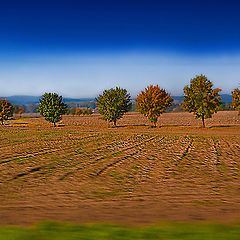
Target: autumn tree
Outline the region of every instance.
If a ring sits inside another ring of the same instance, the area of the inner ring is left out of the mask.
[[[63,101],[62,96],[60,96],[56,93],[45,93],[41,99],[40,98],[40,103],[38,109],[38,110],[43,117],[48,121],[52,123],[53,123],[54,127],[55,127],[57,122],[58,122],[62,119],[62,115],[66,114],[67,112],[67,106]]]
[[[232,93],[232,105],[234,109],[238,110],[238,115],[240,115],[240,89],[238,88],[237,88],[233,90]]]
[[[0,99],[0,120],[2,125],[5,123],[3,122],[13,116],[13,113],[14,109],[12,105],[9,101],[4,99]]]
[[[211,81],[208,80],[206,76],[202,75],[198,75],[190,81],[190,86],[188,86],[188,85],[184,87],[184,101],[183,105],[182,105],[185,111],[192,112],[194,113],[197,119],[201,119],[203,127],[205,127],[205,119],[209,118],[220,109],[221,99],[219,92],[222,90],[218,88],[213,89],[213,85]]]
[[[165,89],[161,89],[158,85],[155,86],[151,85],[147,87],[137,96],[136,102],[137,106],[137,110],[145,116],[153,123],[155,127],[159,116],[164,112],[165,112],[168,107],[172,104],[173,100],[171,96],[167,93]]]
[[[103,119],[109,122],[113,122],[115,127],[116,125],[117,120],[123,117],[124,113],[128,112],[131,108],[131,103],[130,94],[128,93],[126,89],[123,89],[119,87],[115,87],[117,88],[113,88],[106,90],[103,91],[102,95],[99,95],[97,99],[96,100],[99,113],[103,116]]]

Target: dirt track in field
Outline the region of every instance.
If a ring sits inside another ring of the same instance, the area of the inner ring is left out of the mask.
[[[0,127],[0,224],[27,224],[47,219],[80,222],[115,222],[129,224],[158,222],[164,220],[238,221],[240,215],[240,119],[235,112],[219,112],[214,118],[206,121],[208,128],[204,129],[199,127],[201,123],[195,120],[191,114],[183,113],[174,113],[164,114],[160,119],[160,126],[155,129],[147,127],[148,122],[141,116],[137,114],[129,114],[119,121],[119,128],[107,128],[107,124],[100,119],[98,115],[86,117],[64,117],[63,122],[64,126],[53,128],[41,118],[24,118],[12,121],[16,124]]]

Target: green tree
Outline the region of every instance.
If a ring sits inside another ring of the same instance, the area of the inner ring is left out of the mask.
[[[106,90],[104,90],[102,95],[99,95],[97,99],[96,100],[99,113],[102,115],[104,120],[111,122],[113,122],[115,127],[118,119],[122,118],[123,115],[131,109],[131,102],[130,95],[127,91],[126,89],[123,89],[119,87],[115,87],[117,88],[113,88]]]
[[[9,101],[4,99],[0,99],[0,119],[2,126],[4,123],[4,121],[13,116],[13,112],[14,110],[13,106]]]
[[[164,90],[166,89],[161,89],[157,84],[156,86],[150,85],[145,88],[137,97],[136,102],[137,106],[137,110],[149,119],[154,125],[155,128],[158,120],[158,117],[164,112],[165,112],[168,107],[172,104],[173,100],[169,94]]]
[[[238,88],[237,88],[233,90],[232,93],[232,105],[234,109],[238,110],[238,115],[240,115],[240,89]]]
[[[45,93],[41,99],[40,98],[40,103],[38,109],[38,110],[43,117],[48,121],[52,123],[53,123],[54,127],[56,126],[56,123],[60,121],[63,115],[67,113],[67,106],[63,101],[62,96],[60,96],[56,93]]]
[[[188,86],[188,85],[184,87],[184,101],[183,105],[182,105],[185,111],[192,112],[194,113],[197,119],[201,119],[203,127],[205,127],[205,119],[207,118],[211,118],[213,114],[217,112],[220,108],[221,102],[221,98],[219,94],[219,92],[222,90],[218,88],[212,89],[213,85],[211,81],[208,80],[206,76],[202,75],[198,75],[190,81],[190,86]]]

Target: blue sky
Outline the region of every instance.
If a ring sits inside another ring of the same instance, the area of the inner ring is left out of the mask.
[[[20,1],[12,0],[0,2],[0,96],[19,95],[40,95],[46,91],[53,91],[69,97],[94,97],[104,89],[118,85],[128,89],[133,96],[149,84],[158,84],[166,89],[172,94],[177,95],[182,94],[182,88],[197,74],[205,74],[213,82],[216,87],[221,87],[224,93],[228,93],[240,84],[240,16],[240,2],[231,0],[227,1],[204,0],[200,1],[174,0],[115,1],[47,0],[36,1],[24,0]]]

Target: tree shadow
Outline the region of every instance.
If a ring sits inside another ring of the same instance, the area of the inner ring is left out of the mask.
[[[230,125],[231,124],[227,125],[215,125],[205,127],[207,128],[227,128],[236,127],[240,127],[240,125],[236,124]]]

